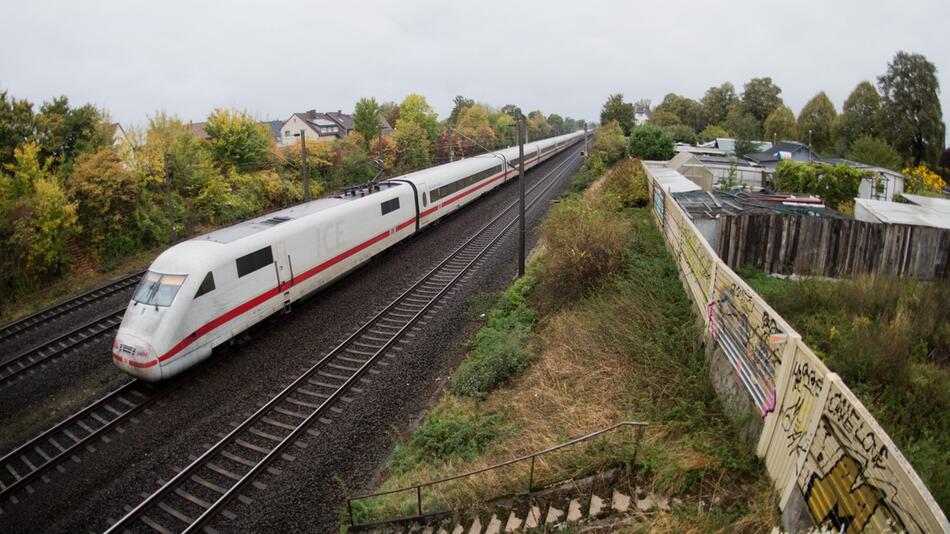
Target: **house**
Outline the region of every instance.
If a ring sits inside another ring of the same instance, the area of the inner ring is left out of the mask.
[[[650,100],[639,100],[634,106],[634,118],[636,127],[647,123],[650,119],[652,115],[650,104]]]
[[[771,171],[774,171],[779,161],[789,159],[802,162],[823,162],[824,160],[807,145],[794,141],[781,141],[773,145],[771,145],[767,148],[745,156],[746,158]]]
[[[896,171],[845,159],[831,159],[827,163],[842,164],[865,171],[867,175],[860,184],[857,198],[890,201],[904,192],[905,176],[901,173]]]
[[[284,121],[276,120],[271,120],[269,121],[262,121],[260,124],[268,129],[271,136],[275,143],[280,147],[282,139],[281,131]]]
[[[321,113],[314,110],[300,113],[295,113],[286,121],[282,125],[280,129],[280,145],[285,146],[296,142],[295,135],[304,130],[306,136],[312,139],[331,138],[339,139],[347,136],[354,128],[352,116],[341,112],[343,111]],[[392,133],[393,129],[385,118],[381,116],[380,121],[384,134]]]
[[[774,182],[774,172],[747,160],[737,158],[732,154],[713,146],[715,141],[702,146],[677,145],[676,149],[679,154],[670,161],[670,166],[697,183],[705,190],[722,189],[738,189],[756,191],[770,187]],[[723,147],[734,148],[734,140],[723,139]]]
[[[210,140],[210,136],[206,130],[207,122],[199,122],[195,123],[189,122],[188,125],[189,130],[193,135],[199,139],[206,141]]]

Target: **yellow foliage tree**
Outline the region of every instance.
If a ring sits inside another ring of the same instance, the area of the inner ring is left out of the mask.
[[[903,168],[902,172],[905,176],[905,191],[909,193],[940,193],[947,185],[939,175],[925,165],[917,165],[919,166]]]

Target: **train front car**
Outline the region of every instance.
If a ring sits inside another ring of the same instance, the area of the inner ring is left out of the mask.
[[[211,354],[211,345],[200,341],[198,332],[193,330],[192,326],[203,321],[204,310],[195,309],[194,298],[201,289],[206,275],[210,270],[205,260],[207,244],[189,240],[165,251],[151,265],[134,292],[112,346],[113,361],[120,369],[140,379],[153,382],[168,378]]]

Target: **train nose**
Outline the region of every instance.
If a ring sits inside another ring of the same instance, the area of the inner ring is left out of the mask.
[[[148,381],[156,381],[161,379],[161,367],[158,360],[158,355],[153,348],[147,341],[129,333],[120,331],[113,342],[112,355],[115,364],[129,374]]]

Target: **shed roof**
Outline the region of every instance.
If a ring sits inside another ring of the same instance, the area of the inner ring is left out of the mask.
[[[912,202],[916,199],[924,204],[907,204],[894,202],[856,198],[855,203],[880,222],[887,224],[899,224],[923,226],[950,229],[950,210],[938,202],[950,202],[939,199],[928,199],[914,195],[910,195]]]
[[[675,193],[693,191],[702,191],[698,185],[675,170],[669,168],[663,163],[658,163],[648,163],[647,165],[656,182],[660,185],[663,190],[671,193]]]

